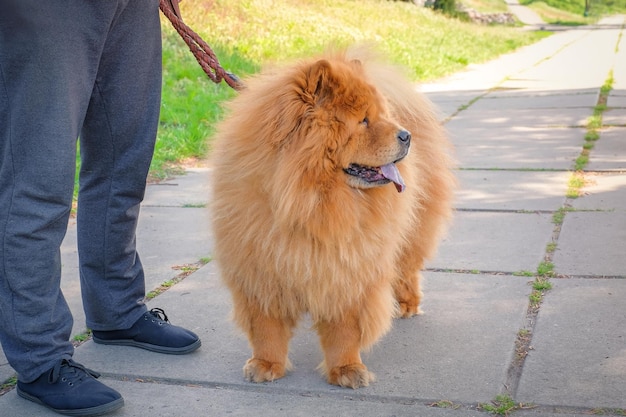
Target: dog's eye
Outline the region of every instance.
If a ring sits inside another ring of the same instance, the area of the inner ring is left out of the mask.
[[[365,117],[362,121],[361,123],[365,126],[367,127],[369,125],[369,121],[368,117]]]

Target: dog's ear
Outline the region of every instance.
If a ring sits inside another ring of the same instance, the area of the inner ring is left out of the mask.
[[[327,60],[323,59],[312,64],[306,73],[305,87],[304,89],[307,96],[311,97],[316,104],[319,104],[331,95],[334,90],[334,86],[337,82],[334,77],[331,64]]]

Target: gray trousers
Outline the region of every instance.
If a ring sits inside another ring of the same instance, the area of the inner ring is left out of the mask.
[[[81,167],[77,219],[78,247],[82,296],[88,327],[97,330],[127,329],[146,311],[143,269],[136,251],[135,235],[140,203],[143,198],[158,125],[161,88],[161,40],[158,0],[3,0],[0,15],[0,339],[5,354],[22,382],[31,382],[61,359],[73,356],[73,346],[69,341],[73,320],[60,288],[61,270],[60,245],[65,235],[71,208],[76,166],[77,138],[80,143]]]

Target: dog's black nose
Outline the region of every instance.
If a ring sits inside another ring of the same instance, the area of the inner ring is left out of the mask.
[[[397,138],[400,142],[405,144],[409,144],[411,140],[411,133],[405,130],[400,130],[397,134]]]

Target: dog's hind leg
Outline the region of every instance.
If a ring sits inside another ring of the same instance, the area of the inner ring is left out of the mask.
[[[435,252],[443,222],[443,214],[433,205],[427,201],[422,203],[422,207],[420,216],[421,220],[418,227],[410,234],[398,258],[396,269],[397,276],[393,284],[394,294],[399,307],[398,317],[407,318],[423,313],[420,307],[423,295],[421,287],[422,270],[426,259],[432,257]]]
[[[412,258],[408,255],[403,255],[403,258],[400,259],[399,274],[393,285],[395,297],[398,304],[398,317],[407,318],[423,313],[420,308],[420,304],[423,294],[420,287],[422,262]]]

